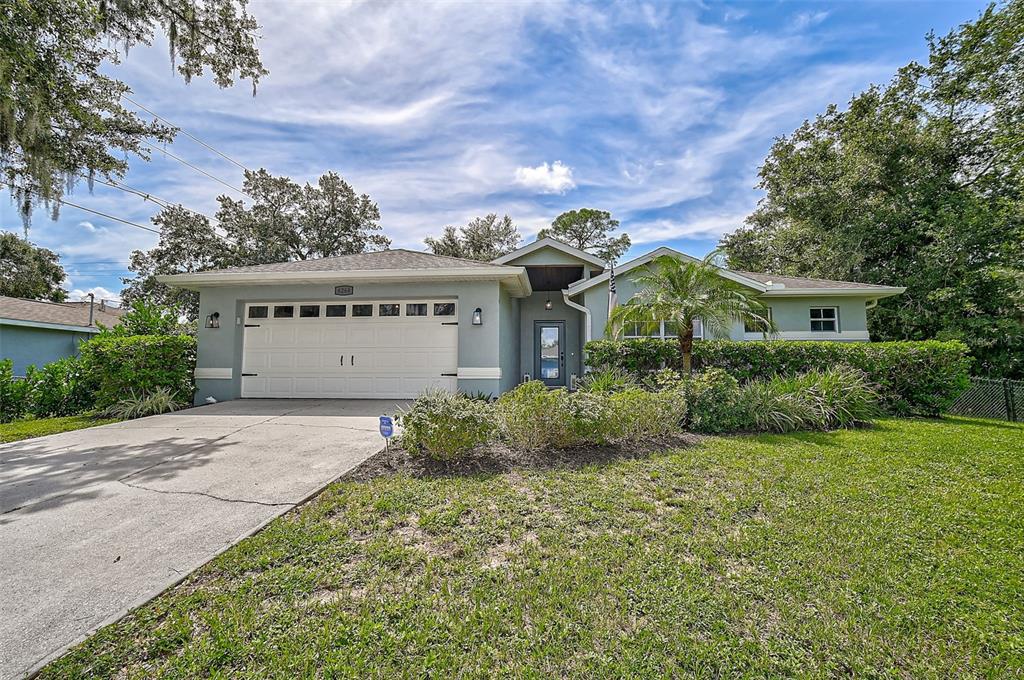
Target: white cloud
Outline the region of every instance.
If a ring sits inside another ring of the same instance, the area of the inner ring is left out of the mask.
[[[814,12],[802,12],[797,14],[793,21],[793,29],[799,31],[814,26],[821,23],[827,19],[830,13],[823,10]]]
[[[550,164],[545,162],[535,167],[518,167],[515,172],[515,179],[516,183],[526,188],[549,194],[563,194],[576,186],[573,176],[572,168],[557,160]]]
[[[96,232],[97,230],[96,226],[92,222],[88,221],[81,221],[78,226],[84,229],[89,232]]]
[[[119,293],[115,293],[101,286],[84,289],[77,288],[68,292],[68,299],[71,301],[77,301],[86,300],[90,293],[94,294],[96,302],[103,300],[110,302],[115,302],[119,304],[121,300]]]

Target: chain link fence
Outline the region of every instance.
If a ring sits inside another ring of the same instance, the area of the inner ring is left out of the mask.
[[[1024,381],[971,377],[971,387],[960,396],[950,409],[950,414],[989,418],[1020,422],[1024,422]]]

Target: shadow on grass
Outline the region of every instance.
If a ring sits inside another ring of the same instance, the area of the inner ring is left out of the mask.
[[[703,436],[686,433],[677,436],[653,439],[624,445],[588,446],[528,452],[501,445],[493,445],[476,449],[466,456],[454,461],[435,461],[421,454],[414,454],[394,444],[389,451],[381,451],[341,478],[350,481],[367,481],[374,478],[397,475],[407,475],[418,478],[486,477],[518,470],[579,469],[590,466],[609,465],[623,461],[645,458],[655,453],[694,446],[705,440]]]

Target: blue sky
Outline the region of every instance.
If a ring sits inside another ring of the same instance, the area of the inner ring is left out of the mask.
[[[885,83],[900,65],[927,56],[925,33],[942,33],[977,16],[984,3],[621,3],[567,4],[543,2],[356,3],[258,0],[251,7],[262,26],[261,54],[270,73],[253,98],[248,84],[222,91],[205,79],[187,85],[172,76],[165,43],[132,51],[115,73],[134,89],[134,99],[246,165],[308,182],[333,169],[380,204],[383,228],[397,247],[422,248],[423,237],[489,212],[509,213],[528,239],[564,210],[588,206],[611,211],[635,242],[629,257],[665,244],[698,256],[712,249],[721,235],[737,227],[757,203],[756,173],[774,137],[785,134],[832,102],[841,104],[872,83]],[[156,235],[64,206],[56,223],[43,210],[34,215],[29,239],[59,252],[67,269],[73,298],[91,290],[108,299],[118,294],[131,250],[153,246]],[[134,160],[126,184],[212,216],[218,193],[238,194],[155,151],[150,162]],[[98,185],[92,193],[80,185],[69,200],[146,225],[159,208],[132,195]],[[240,169],[182,135],[168,150],[236,186],[241,183]],[[0,199],[0,228],[20,232],[21,221],[11,202]]]

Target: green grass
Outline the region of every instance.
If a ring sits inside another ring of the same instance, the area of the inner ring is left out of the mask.
[[[578,470],[525,471],[469,478],[390,478],[335,484],[318,498],[222,555],[172,590],[96,635],[44,670],[43,677],[202,677],[239,678],[449,676],[698,677],[833,676],[928,677],[1021,675],[1024,666],[1024,426],[952,418],[945,421],[884,421],[871,430],[713,439],[698,447]]]
[[[58,417],[21,420],[9,423],[0,424],[0,443],[4,443],[97,426],[118,421],[115,419],[104,419],[80,415],[78,416]]]

